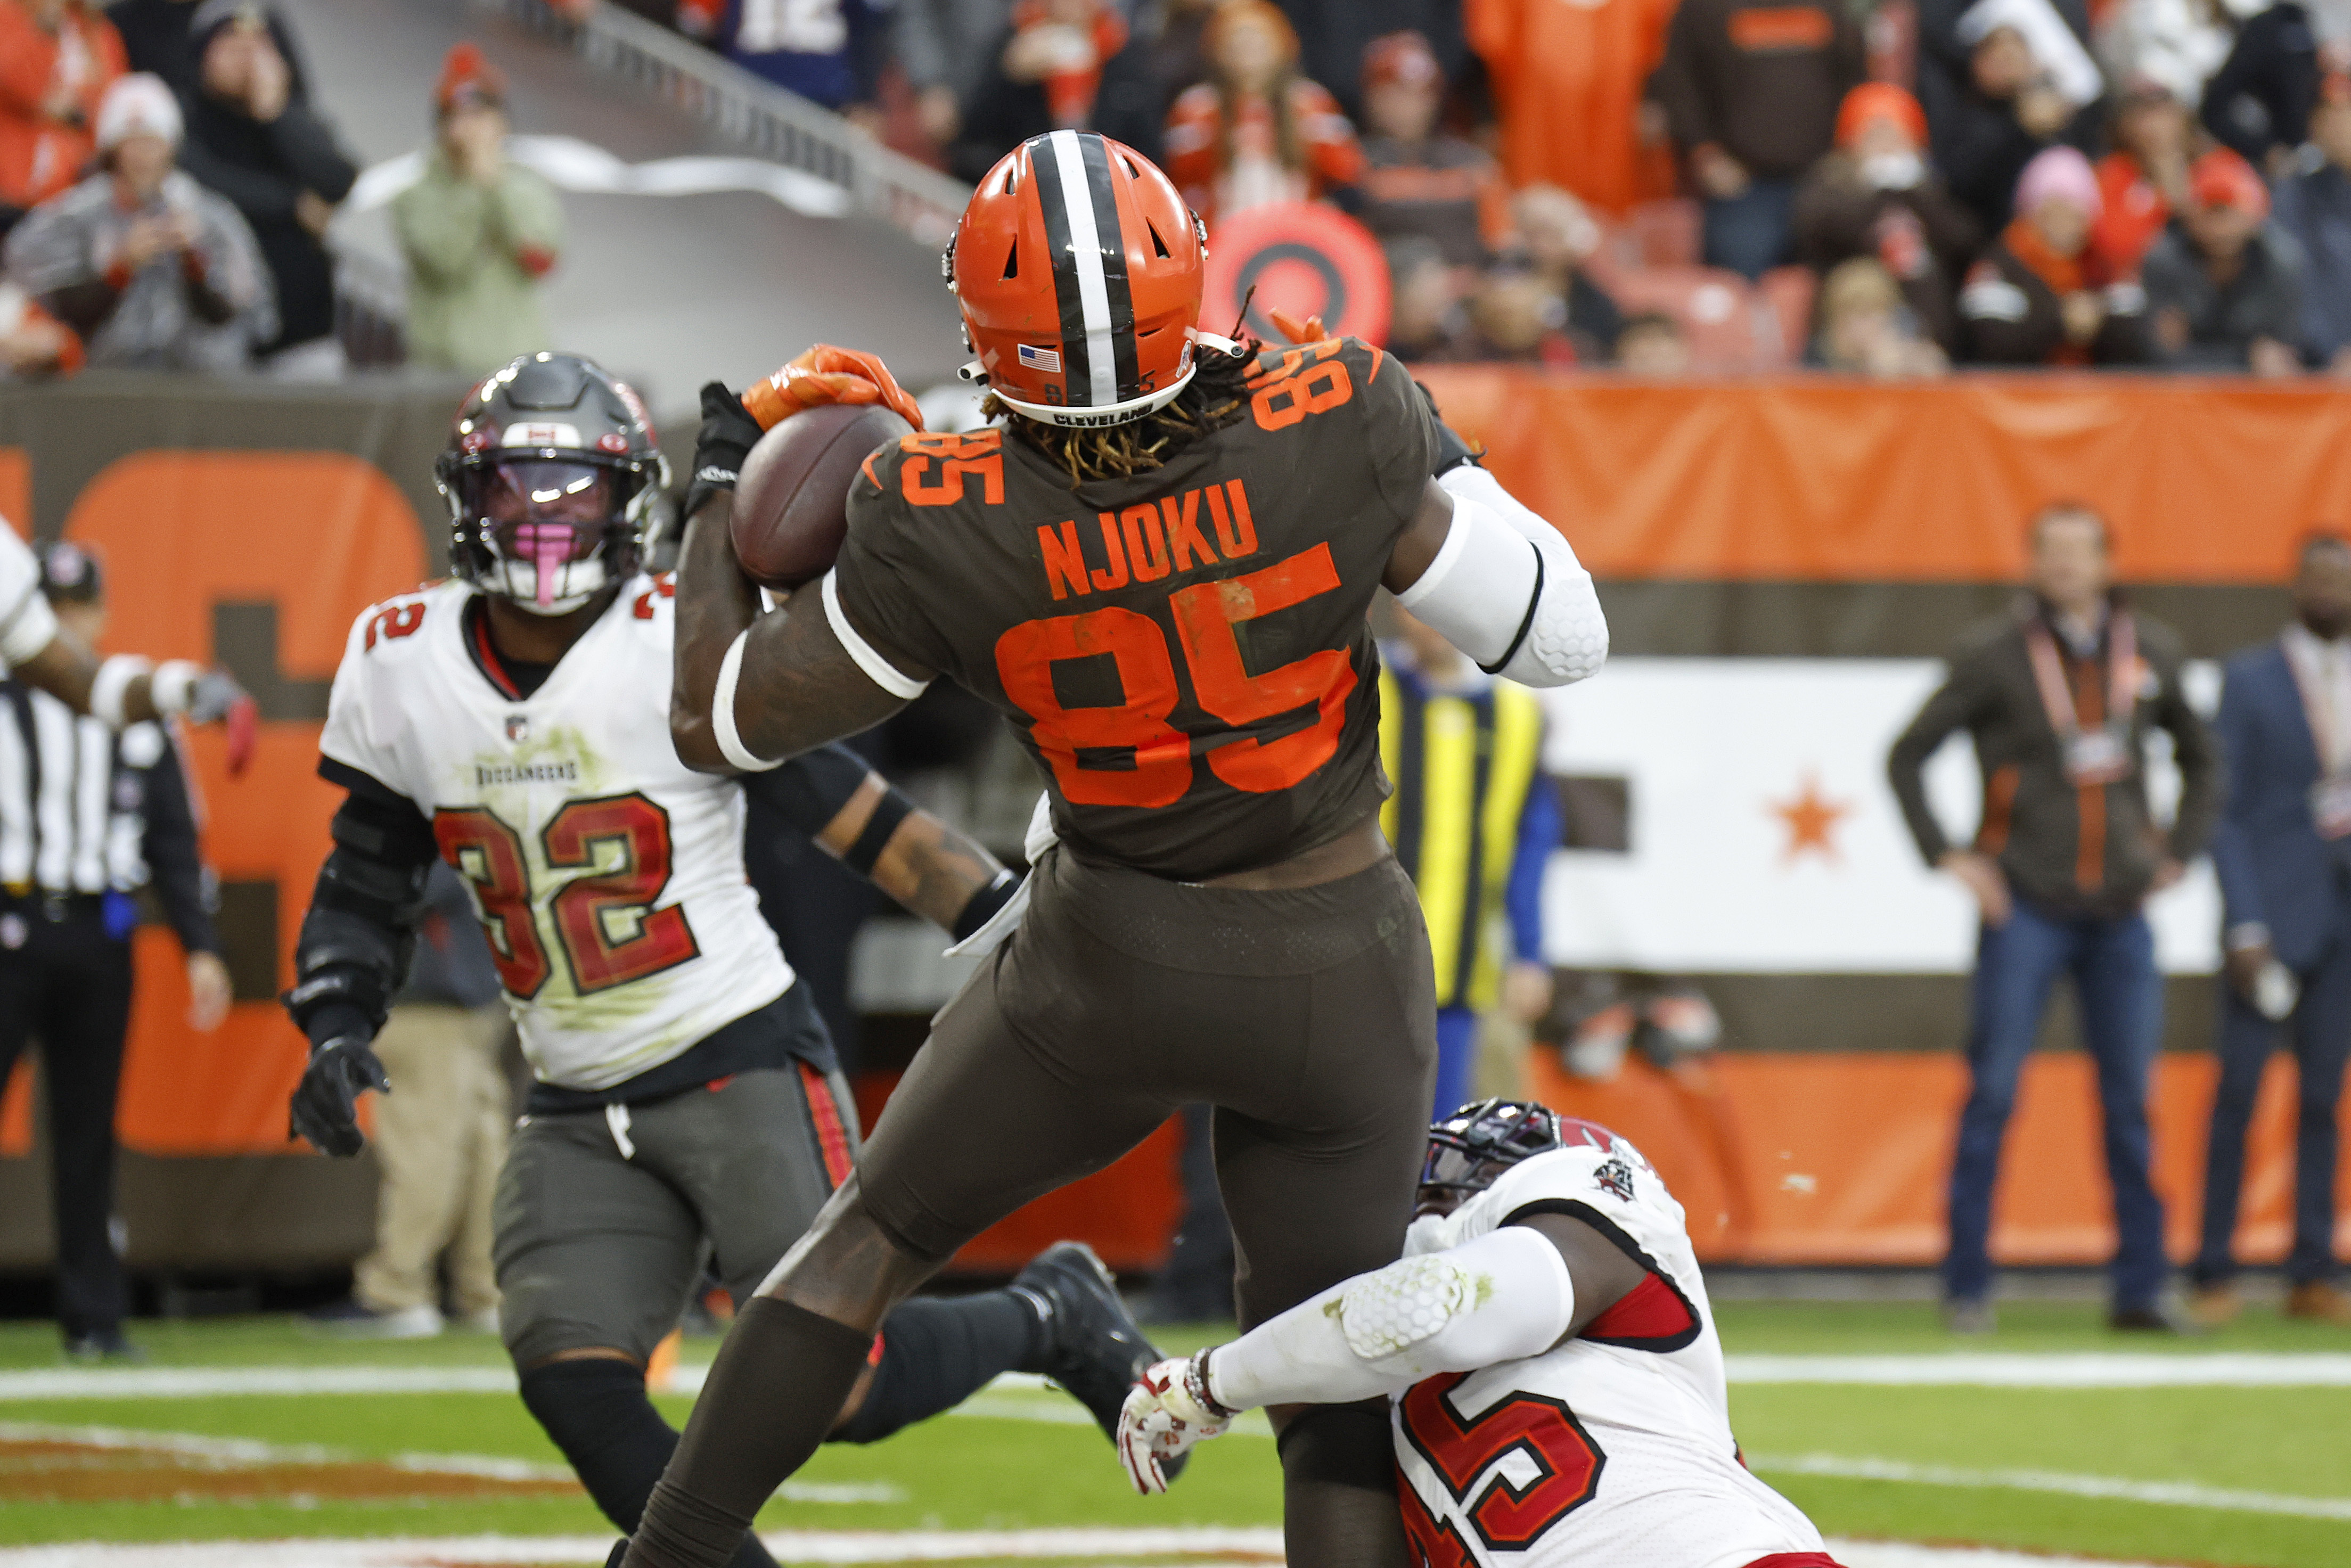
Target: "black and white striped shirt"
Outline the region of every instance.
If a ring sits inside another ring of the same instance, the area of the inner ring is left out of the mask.
[[[132,725],[118,737],[97,719],[78,716],[57,698],[15,681],[0,682],[0,894],[14,901],[68,895],[130,894],[152,883],[165,915],[189,951],[219,949],[210,913],[214,900],[211,875],[200,859],[192,800],[178,751],[165,729],[152,722]]]

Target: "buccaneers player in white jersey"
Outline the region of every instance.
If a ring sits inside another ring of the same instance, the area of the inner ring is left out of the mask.
[[[289,1009],[314,1048],[291,1108],[295,1129],[329,1155],[357,1155],[356,1095],[392,1088],[370,1045],[404,975],[429,862],[443,858],[466,880],[537,1081],[498,1184],[494,1215],[502,1332],[527,1403],[616,1525],[632,1528],[677,1439],[646,1397],[643,1368],[700,1278],[705,1252],[738,1301],[759,1284],[849,1171],[858,1132],[822,1024],[758,911],[743,857],[747,789],[907,906],[962,936],[1006,903],[1012,880],[985,852],[910,805],[849,753],[830,747],[748,783],[688,770],[668,737],[674,612],[668,581],[639,570],[644,525],[667,473],[639,401],[628,387],[577,356],[536,353],[485,381],[462,408],[437,475],[452,508],[454,579],[372,606],[354,624],[333,688],[320,772],[348,791],[299,939]],[[910,1302],[891,1316],[831,1435],[869,1442],[946,1407],[1007,1369],[1061,1380],[1109,1430],[1131,1378],[1153,1355],[1091,1251],[1068,1243],[1042,1254],[1006,1291]],[[729,1560],[739,1568],[772,1561],[748,1535]]]
[[[1746,1469],[1729,1427],[1722,1351],[1681,1207],[1635,1146],[1604,1127],[1526,1103],[1489,1100],[1467,1106],[1432,1127],[1417,1209],[1401,1261],[1343,1282],[1228,1343],[1155,1365],[1130,1395],[1120,1423],[1120,1455],[1138,1491],[1165,1490],[1164,1462],[1224,1430],[1242,1409],[1290,1402],[1332,1402],[1389,1395],[1405,1526],[1420,1568],[1835,1568],[1810,1521]]]
[[[116,731],[138,722],[183,717],[195,724],[224,723],[228,730],[230,769],[240,773],[252,752],[257,724],[256,706],[229,674],[183,660],[168,660],[159,665],[138,654],[117,654],[101,659],[57,620],[43,591],[38,559],[5,518],[0,518],[0,660],[11,676],[59,699],[77,713],[95,716]]]

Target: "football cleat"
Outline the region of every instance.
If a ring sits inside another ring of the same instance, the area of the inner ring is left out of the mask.
[[[1039,1254],[1015,1279],[1010,1288],[1043,1304],[1048,1343],[1041,1355],[1020,1369],[1050,1377],[1087,1408],[1106,1437],[1117,1443],[1120,1416],[1130,1389],[1161,1356],[1127,1310],[1107,1269],[1089,1246],[1065,1240]],[[1172,1480],[1185,1462],[1180,1455],[1164,1469],[1165,1480]]]

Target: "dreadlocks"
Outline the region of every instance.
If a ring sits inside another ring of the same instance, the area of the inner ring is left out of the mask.
[[[1244,339],[1235,355],[1205,349],[1193,379],[1174,400],[1157,411],[1124,423],[1103,427],[1063,427],[1014,415],[1007,423],[1069,476],[1072,490],[1087,480],[1126,477],[1159,467],[1177,450],[1238,420],[1249,404],[1248,386],[1261,346],[1255,339]],[[982,404],[982,416],[992,419],[1013,413],[991,392]]]

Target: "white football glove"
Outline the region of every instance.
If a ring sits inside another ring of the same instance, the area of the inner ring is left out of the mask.
[[[1225,1434],[1237,1413],[1218,1406],[1206,1388],[1204,1351],[1195,1357],[1163,1360],[1147,1368],[1128,1394],[1120,1416],[1115,1447],[1131,1482],[1140,1495],[1156,1495],[1167,1491],[1166,1463],[1186,1454],[1196,1443]]]

